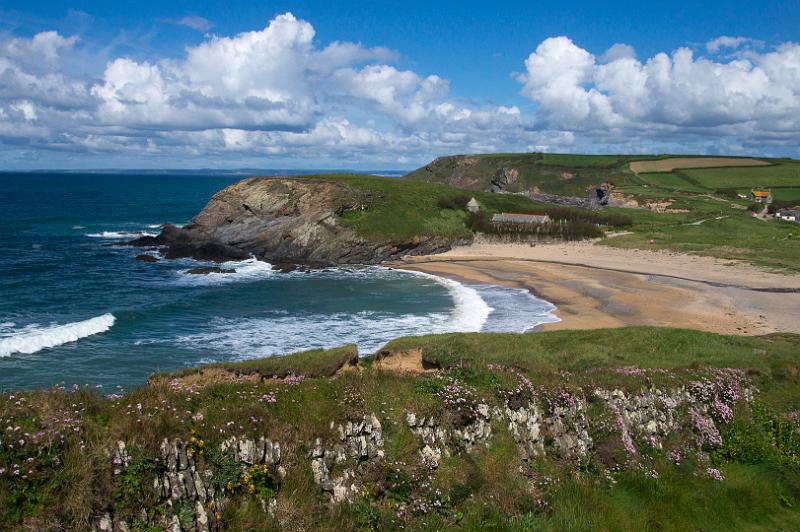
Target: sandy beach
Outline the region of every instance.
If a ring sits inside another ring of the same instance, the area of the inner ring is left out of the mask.
[[[725,334],[756,335],[778,332],[800,332],[800,275],[786,275],[731,261],[659,251],[617,249],[588,242],[538,245],[482,244],[456,248],[441,255],[408,258],[392,266],[440,275],[467,282],[486,283],[525,288],[556,305],[560,322],[543,326],[543,330],[580,329],[648,325],[690,328]]]

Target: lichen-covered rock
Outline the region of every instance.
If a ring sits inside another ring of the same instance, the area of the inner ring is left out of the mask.
[[[420,455],[424,463],[433,468],[438,467],[442,455],[449,456],[454,452],[462,449],[469,453],[479,443],[485,443],[492,437],[491,414],[489,406],[485,404],[478,404],[474,418],[464,425],[456,428],[445,428],[441,422],[432,416],[426,417],[419,417],[415,414],[410,412],[406,413],[406,421],[413,434],[421,439]]]
[[[657,388],[653,388],[634,395],[627,395],[621,390],[596,390],[594,394],[604,400],[611,410],[621,418],[622,430],[628,430],[644,439],[657,448],[661,448],[663,438],[679,427],[678,410],[681,405],[694,403],[694,399],[683,386],[670,392],[666,392]]]
[[[524,459],[528,459],[545,454],[544,443],[544,439],[541,429],[543,418],[542,411],[534,404],[532,403],[527,405],[523,405],[516,409],[513,409],[507,406],[504,413],[508,420],[508,427],[515,441],[520,448]]]
[[[589,432],[589,425],[586,414],[585,401],[576,397],[571,404],[559,405],[555,406],[550,414],[545,416],[542,423],[542,431],[552,442],[552,449],[559,457],[568,458],[583,456],[592,448],[593,442]]]
[[[160,444],[160,461],[163,466],[153,481],[153,487],[168,511],[159,525],[164,529],[182,531],[192,531],[207,532],[218,529],[216,514],[226,506],[229,494],[222,490],[216,490],[212,482],[214,473],[208,469],[199,469],[192,447],[181,440],[170,441],[166,439]],[[262,437],[257,440],[253,439],[232,437],[221,444],[220,451],[241,465],[243,474],[249,466],[263,464],[275,466],[280,471],[281,448],[279,443]],[[123,521],[116,521],[110,512],[97,519],[92,529],[100,531],[112,531],[128,530],[128,524]],[[113,455],[115,463],[127,468],[131,461],[125,442],[119,441]],[[192,508],[192,523],[182,523],[177,516],[177,508]],[[266,506],[272,506],[272,500]],[[147,521],[147,514],[142,517]]]
[[[336,436],[335,441],[326,444],[321,438],[316,438],[310,454],[312,474],[315,481],[330,497],[331,502],[335,504],[346,501],[352,502],[359,492],[356,472],[351,468],[346,468],[341,473],[332,475],[331,471],[337,464],[350,460],[358,462],[383,459],[385,455],[383,433],[380,421],[373,413],[357,421],[348,421],[342,424],[331,423],[331,430]]]

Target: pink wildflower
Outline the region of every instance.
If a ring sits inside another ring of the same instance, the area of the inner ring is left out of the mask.
[[[724,480],[724,476],[722,474],[718,469],[714,468],[707,468],[706,473],[713,479],[718,481],[722,481]]]

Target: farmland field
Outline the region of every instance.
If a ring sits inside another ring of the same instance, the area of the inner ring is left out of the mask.
[[[796,201],[800,202],[800,187],[788,187],[784,188],[772,188],[773,199],[781,201]]]
[[[702,187],[700,187],[688,181],[679,175],[672,173],[660,172],[662,173],[644,173],[637,176],[644,182],[649,185],[676,191],[697,192],[701,193],[707,191]]]
[[[774,166],[750,167],[691,169],[683,170],[679,172],[698,185],[712,190],[722,188],[743,188],[756,187],[800,187],[800,163],[793,162],[780,162]]]
[[[630,168],[634,173],[659,172],[670,172],[676,169],[699,168],[734,167],[768,166],[770,163],[762,160],[750,158],[716,157],[677,157],[665,159],[657,160],[635,161],[630,163]]]

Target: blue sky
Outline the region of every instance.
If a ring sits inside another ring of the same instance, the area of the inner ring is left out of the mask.
[[[800,143],[800,2],[615,2],[509,2],[488,4],[469,2],[241,2],[23,2],[6,0],[0,8],[0,163],[9,168],[241,166],[409,168],[446,153],[495,151],[748,153],[797,156]]]

